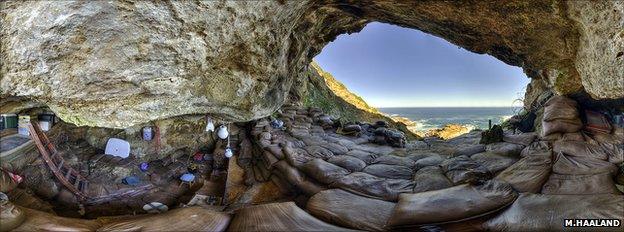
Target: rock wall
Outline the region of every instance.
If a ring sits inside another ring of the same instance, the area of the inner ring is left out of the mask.
[[[421,30],[440,37],[476,53],[487,53],[509,64],[523,67],[527,73],[548,73],[549,87],[559,94],[568,94],[585,91],[597,99],[624,98],[624,35],[621,29],[623,24],[624,1],[573,1],[551,0],[473,2],[435,1],[328,0],[324,1],[71,1],[3,1],[0,5],[0,62],[0,94],[2,98],[15,97],[48,106],[65,121],[78,125],[121,128],[179,115],[208,113],[228,121],[245,121],[269,115],[282,104],[294,80],[304,77],[307,65],[316,54],[339,34],[359,31],[367,22],[378,21]]]

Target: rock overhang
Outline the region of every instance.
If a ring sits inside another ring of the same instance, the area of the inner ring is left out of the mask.
[[[269,115],[281,105],[295,78],[300,78],[311,60],[328,43],[340,34],[360,31],[368,22],[377,21],[417,29],[438,36],[473,52],[489,54],[511,65],[521,66],[533,78],[543,78],[559,95],[586,91],[595,99],[615,99],[624,97],[624,57],[616,55],[624,49],[624,31],[617,30],[623,26],[624,3],[616,2],[514,1],[464,3],[440,1],[372,1],[330,1],[178,2],[174,1],[154,2],[141,1],[133,2],[59,2],[55,1],[3,2],[0,14],[2,23],[0,95],[4,97],[22,97],[47,105],[64,120],[79,125],[121,128],[159,119],[188,114],[212,114],[226,121],[247,121]]]

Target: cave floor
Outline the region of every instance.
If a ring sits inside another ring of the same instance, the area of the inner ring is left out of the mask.
[[[58,148],[63,157],[90,180],[89,193],[102,199],[92,204],[83,204],[84,210],[69,192],[57,186],[58,192],[48,200],[55,206],[54,210],[59,216],[90,218],[105,216],[143,214],[143,204],[155,201],[170,205],[171,212],[144,218],[161,218],[162,222],[177,218],[185,212],[201,208],[203,213],[222,213],[227,219],[196,224],[180,223],[192,230],[215,223],[233,230],[340,230],[347,228],[372,231],[418,229],[479,231],[485,228],[501,228],[490,218],[509,223],[508,217],[520,217],[537,222],[547,216],[533,216],[534,212],[555,212],[565,218],[568,212],[579,212],[579,207],[592,209],[587,214],[598,213],[619,218],[624,199],[613,177],[618,173],[616,164],[622,161],[621,139],[622,131],[601,135],[577,132],[543,138],[536,133],[517,133],[505,131],[501,141],[480,145],[482,131],[475,131],[447,140],[430,137],[421,140],[403,140],[382,124],[360,124],[360,133],[342,134],[341,128],[324,119],[324,115],[313,109],[283,108],[278,117],[286,126],[276,128],[267,117],[247,124],[245,133],[240,133],[234,138],[235,156],[228,160],[223,157],[223,149],[215,149],[212,162],[227,163],[223,170],[212,170],[213,165],[200,163],[195,185],[180,185],[179,178],[193,161],[187,156],[172,160],[168,158],[151,161],[149,171],[141,172],[134,158],[123,159],[106,155],[82,141],[58,144]],[[54,180],[49,174],[43,174],[21,186],[33,191],[39,196],[45,196]],[[223,197],[227,205],[211,208],[201,196]],[[34,176],[46,167],[37,160],[22,172]],[[121,184],[121,178],[136,175],[142,181],[137,187]],[[545,221],[531,225],[553,224]],[[579,156],[590,157],[574,161]],[[160,223],[161,228],[172,228]],[[192,198],[196,203],[187,205]],[[574,203],[583,202],[587,205],[578,205]]]

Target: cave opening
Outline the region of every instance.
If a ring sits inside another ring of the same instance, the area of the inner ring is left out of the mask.
[[[364,100],[356,103],[391,116],[409,118],[410,129],[421,134],[450,125],[464,127],[464,133],[472,129],[487,129],[490,120],[495,124],[499,124],[522,110],[525,91],[530,80],[520,67],[509,65],[489,55],[474,53],[433,35],[417,30],[384,23],[374,22],[368,24],[358,33],[340,35],[323,49],[314,59],[320,68],[346,86],[344,96],[353,93],[352,101]]]

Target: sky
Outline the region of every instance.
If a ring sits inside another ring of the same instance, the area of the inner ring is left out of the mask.
[[[530,81],[519,67],[508,65],[492,56],[473,53],[438,37],[416,30],[375,22],[368,24],[360,33],[343,34],[323,48],[322,52],[314,58],[321,67],[347,86],[348,89],[357,94],[374,107],[483,107],[487,106],[506,107],[522,104],[518,101],[513,101],[523,97],[526,86]]]

